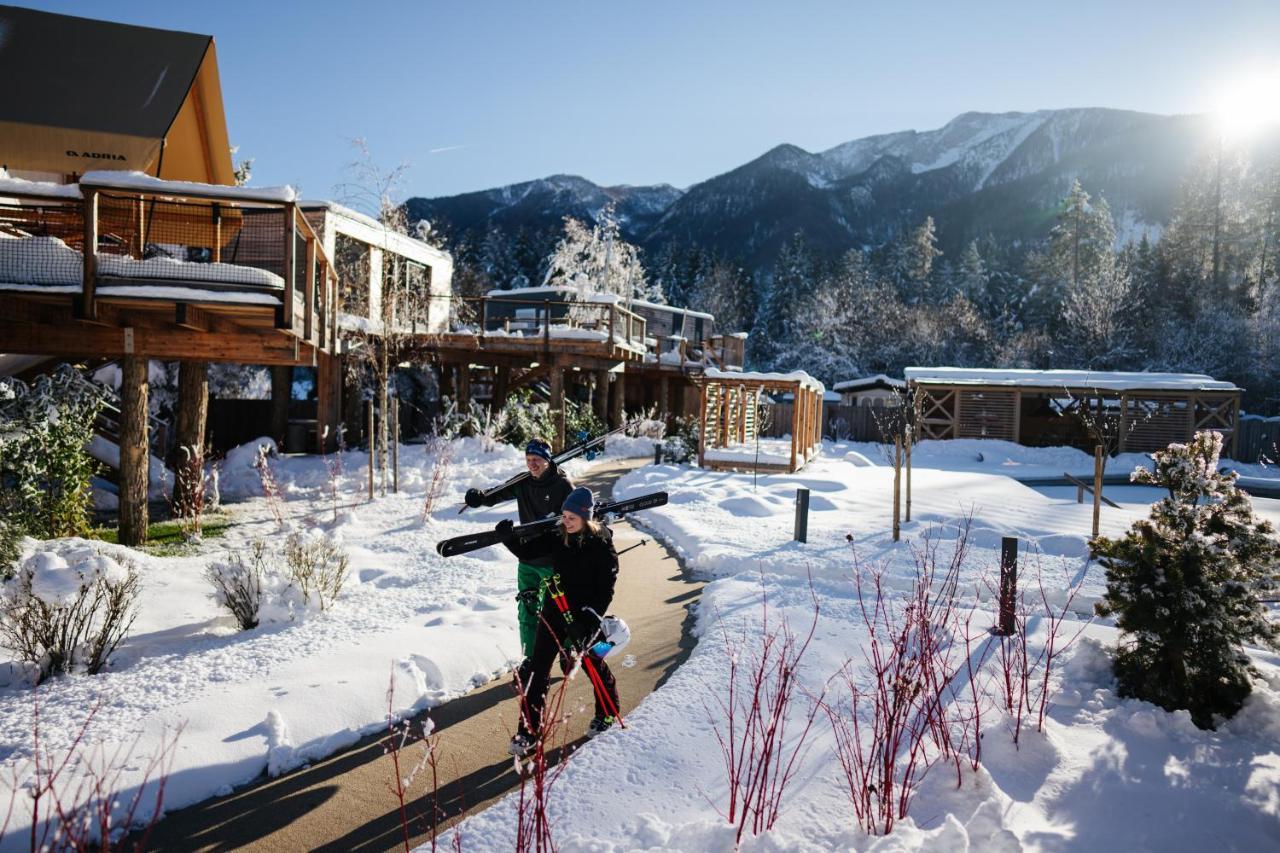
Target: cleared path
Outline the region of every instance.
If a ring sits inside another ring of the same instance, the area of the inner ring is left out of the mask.
[[[390,850],[404,847],[398,803],[390,789],[394,776],[391,759],[383,753],[382,736],[373,736],[310,767],[273,779],[264,779],[226,797],[212,799],[168,815],[153,831],[147,847],[158,850]],[[634,639],[619,656],[634,655],[637,665],[627,668],[612,656],[608,659],[618,681],[624,717],[668,677],[692,650],[690,605],[698,599],[703,584],[689,580],[674,556],[654,540],[623,555],[612,611],[628,620]],[[450,826],[462,813],[478,811],[519,785],[506,749],[518,715],[511,681],[505,677],[428,712],[440,736],[438,805],[445,816],[438,828]],[[430,840],[431,794],[423,784],[425,771],[415,783],[409,811],[412,844]],[[642,459],[597,465],[581,483],[606,496],[619,476],[645,463]],[[583,672],[570,683],[564,707],[572,710],[591,703],[591,687]],[[613,524],[616,546],[620,551],[643,538],[628,522]],[[590,710],[568,721],[578,735],[572,746],[581,746]]]

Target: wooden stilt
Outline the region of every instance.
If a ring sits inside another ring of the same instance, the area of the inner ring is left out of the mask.
[[[148,437],[148,359],[127,354],[122,360],[122,410],[119,438],[120,482],[119,505],[119,543],[133,547],[141,544],[147,539],[149,460]]]
[[[564,383],[564,368],[557,366],[552,366],[550,370],[550,405],[555,434],[552,438],[555,451],[559,452],[565,448],[565,406]]]
[[[286,448],[289,419],[289,406],[292,387],[292,368],[287,366],[272,366],[271,371],[272,386],[271,407],[271,436],[283,452]]]
[[[190,506],[196,491],[201,486],[208,406],[208,374],[206,362],[180,362],[178,377],[178,405],[175,444],[171,462],[176,474],[174,479],[173,502],[176,507]]]

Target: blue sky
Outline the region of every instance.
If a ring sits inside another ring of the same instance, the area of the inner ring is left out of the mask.
[[[99,2],[21,2],[46,10],[213,35],[216,40],[231,138],[254,163],[254,185],[295,183],[309,196],[331,196],[354,155],[349,139],[364,136],[383,165],[411,164],[400,195],[446,195],[568,171],[604,184],[693,183],[735,167],[785,141],[815,151],[872,133],[938,127],[961,112],[1100,106],[1168,113],[1207,112],[1221,88],[1238,76],[1280,61],[1280,2],[868,3],[639,2],[307,2]]]

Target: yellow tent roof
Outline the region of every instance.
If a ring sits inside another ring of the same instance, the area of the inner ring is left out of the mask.
[[[164,179],[233,185],[234,177],[213,37],[94,20],[0,5],[0,76],[5,94],[0,100],[0,168],[72,174],[104,169],[142,171]]]

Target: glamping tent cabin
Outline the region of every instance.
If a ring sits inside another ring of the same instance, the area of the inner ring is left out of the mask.
[[[845,406],[869,406],[892,407],[898,406],[899,402],[906,391],[907,383],[903,380],[890,377],[882,374],[837,382],[831,389],[839,395],[839,404]]]
[[[1108,409],[1120,415],[1121,444],[1119,451],[1150,452],[1190,438],[1200,429],[1221,431],[1227,451],[1234,454],[1241,388],[1198,374],[1048,370],[1010,370],[909,367],[904,374],[913,397],[919,438],[996,438],[1032,446],[1068,445],[1090,450],[1094,443],[1079,418],[1070,416],[1074,409]]]

